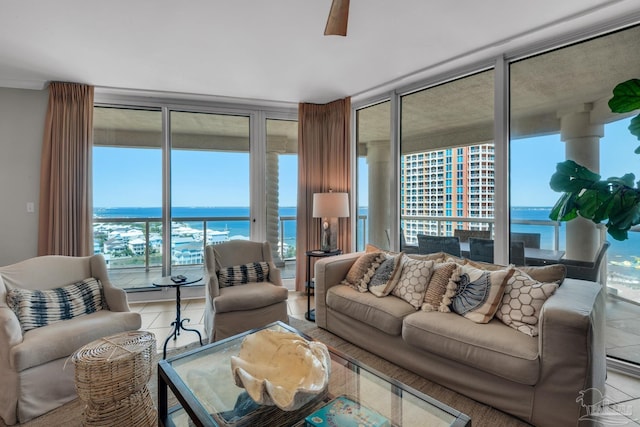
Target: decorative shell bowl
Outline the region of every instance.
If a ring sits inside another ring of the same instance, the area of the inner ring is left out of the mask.
[[[266,329],[249,335],[245,337],[238,356],[231,356],[231,368],[236,385],[243,388],[256,403],[263,405],[275,405],[286,411],[292,411],[300,408],[314,397],[327,389],[331,363],[326,345],[318,342],[308,341],[294,333]]]

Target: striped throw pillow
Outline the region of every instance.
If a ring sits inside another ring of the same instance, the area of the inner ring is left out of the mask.
[[[7,305],[14,311],[20,322],[23,332],[57,322],[92,313],[106,308],[102,294],[102,286],[99,280],[94,278],[90,278],[64,287],[46,290],[31,290],[19,288],[10,288],[7,293]]]
[[[268,280],[269,272],[269,264],[266,262],[256,262],[240,265],[223,268],[219,271],[218,276],[220,287],[225,287],[249,283],[252,282],[263,282]]]

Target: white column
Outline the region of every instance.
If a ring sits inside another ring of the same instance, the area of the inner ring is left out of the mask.
[[[279,213],[278,209],[279,201],[279,165],[278,152],[274,151],[267,151],[266,156],[266,195],[266,239],[270,242],[273,260],[277,266],[283,266],[284,262],[280,256],[278,244],[280,239],[278,234],[279,218]]]
[[[600,124],[591,124],[591,118],[592,104],[584,104],[573,110],[559,113],[561,124],[561,139],[566,143],[565,152],[567,160],[572,160],[594,172],[598,173],[600,164],[599,153],[599,146],[600,138],[604,136],[604,126]],[[567,228],[566,237],[566,251],[565,258],[588,261],[592,260],[599,246],[599,232],[592,221],[579,217],[565,223]]]
[[[387,139],[382,141],[367,142],[368,184],[368,219],[367,224],[368,242],[381,248],[390,249],[389,239],[386,234],[394,232],[390,227],[390,215],[391,203],[389,198],[390,194],[391,175],[390,174],[390,143]]]

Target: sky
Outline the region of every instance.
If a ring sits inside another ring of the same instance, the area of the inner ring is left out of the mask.
[[[172,157],[172,205],[209,207],[230,206],[249,206],[249,154],[240,153],[174,150]],[[94,147],[94,207],[158,207],[162,205],[162,160],[160,149],[126,149],[106,147]],[[518,189],[511,192],[511,206],[553,206],[560,195],[549,188],[548,183],[557,163],[563,161],[565,147],[558,134],[511,141],[511,188]],[[630,119],[625,119],[605,126],[605,136],[601,139],[600,150],[601,167],[600,174],[604,177],[619,176],[632,171],[640,178],[640,155],[634,154],[634,150],[640,143],[627,129]],[[279,160],[279,206],[295,206],[297,197],[297,155],[280,155]],[[358,179],[366,182],[367,172],[366,161],[359,161]],[[359,198],[359,206],[365,206],[369,193],[363,192]]]
[[[511,162],[510,170],[511,188],[516,190],[511,191],[511,206],[553,206],[561,194],[550,189],[548,184],[551,176],[555,171],[557,163],[565,160],[565,143],[560,141],[560,135],[552,135],[540,137],[521,139],[512,141],[510,158]],[[640,143],[627,129],[631,118],[605,125],[605,136],[600,141],[600,175],[604,178],[612,176],[620,176],[630,172],[636,174],[636,181],[640,176],[640,155],[634,154],[634,150]]]

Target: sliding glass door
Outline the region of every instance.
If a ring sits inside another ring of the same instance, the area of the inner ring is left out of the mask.
[[[160,105],[156,107],[125,107],[105,104],[94,107],[94,252],[104,254],[110,269],[110,276],[115,285],[130,291],[153,290],[152,283],[163,275],[178,274],[203,277],[204,246],[236,239],[268,240],[272,246],[274,260],[285,270],[282,277],[295,277],[295,225],[297,190],[297,121],[289,119],[293,113],[270,113],[250,111],[205,111]],[[150,292],[145,292],[146,297],[154,298]]]
[[[250,206],[250,158],[249,117],[206,113],[172,111],[170,115],[171,143],[171,221],[170,245],[172,266],[190,266],[203,264],[204,245],[217,244],[233,239],[249,239],[251,235]]]

